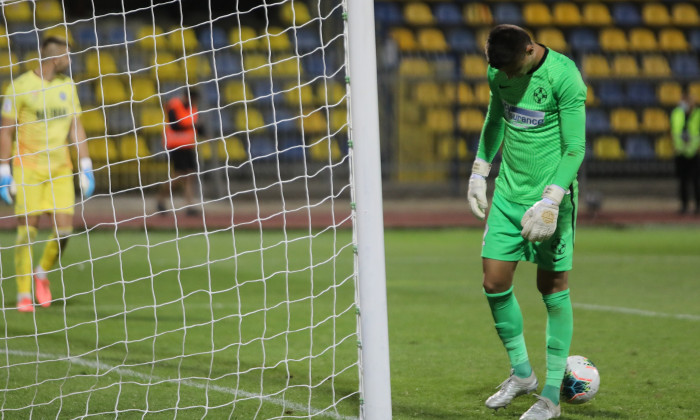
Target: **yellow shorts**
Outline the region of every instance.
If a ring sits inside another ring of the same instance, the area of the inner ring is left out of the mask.
[[[51,213],[74,214],[75,198],[74,176],[70,167],[56,171],[49,176],[46,172],[26,169],[22,170],[20,166],[14,165],[13,176],[16,185],[15,208],[15,215],[37,215],[45,213]]]

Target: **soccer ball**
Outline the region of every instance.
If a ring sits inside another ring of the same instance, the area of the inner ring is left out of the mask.
[[[598,391],[600,384],[600,378],[599,373],[595,365],[587,358],[583,356],[576,355],[567,357],[567,364],[561,388],[561,397],[565,402],[573,404],[581,404],[591,400]]]

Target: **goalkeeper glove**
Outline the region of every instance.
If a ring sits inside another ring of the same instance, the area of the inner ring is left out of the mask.
[[[0,198],[5,202],[10,205],[14,202],[11,195],[13,195],[15,191],[14,181],[10,169],[10,165],[6,163],[2,163],[0,166]]]
[[[80,161],[80,177],[79,175],[81,189],[85,198],[89,198],[93,194],[95,187],[95,180],[92,168],[92,162],[90,158],[81,158]]]
[[[485,212],[488,206],[486,195],[486,178],[489,174],[491,165],[482,159],[476,158],[473,164],[472,171],[472,175],[470,176],[467,196],[471,211],[479,220],[484,220],[485,216]]]
[[[562,187],[553,184],[546,187],[542,195],[542,200],[538,201],[529,209],[525,213],[521,221],[522,230],[520,235],[532,242],[540,242],[549,239],[554,233],[556,229],[559,210],[559,206],[566,192]]]

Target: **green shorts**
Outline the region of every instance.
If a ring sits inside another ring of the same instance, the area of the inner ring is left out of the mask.
[[[529,261],[537,264],[539,268],[551,271],[568,271],[572,268],[577,209],[577,199],[574,188],[574,193],[566,194],[560,205],[556,231],[552,237],[542,242],[532,243],[521,236],[522,227],[520,222],[524,214],[531,206],[512,202],[495,193],[487,221],[482,244],[482,257],[504,261]]]

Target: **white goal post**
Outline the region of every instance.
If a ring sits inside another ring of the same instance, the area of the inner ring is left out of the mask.
[[[15,106],[12,170],[20,201],[40,190],[47,198],[30,210],[40,214],[35,237],[18,207],[0,205],[0,293],[4,326],[0,335],[0,412],[9,418],[68,418],[123,417],[268,419],[297,418],[385,420],[392,418],[374,16],[373,0],[166,0],[103,2],[99,0],[0,0],[0,80],[4,120]],[[77,127],[64,143],[34,134],[78,113],[87,137],[72,145]],[[67,78],[48,72],[59,62],[40,47],[49,36],[69,44]],[[77,176],[88,149],[96,191],[89,196]],[[52,295],[49,304],[39,305],[34,277],[46,271]],[[75,199],[71,207],[57,207],[59,192],[67,180],[74,183]],[[19,311],[20,289],[31,280],[32,311]],[[73,230],[55,226],[65,212],[73,214]],[[73,175],[56,170],[57,161],[72,161]],[[45,268],[47,249],[57,249],[57,262]],[[16,256],[28,249],[31,271]],[[167,142],[177,137],[185,142],[177,146]],[[78,96],[65,93],[72,83]]]

